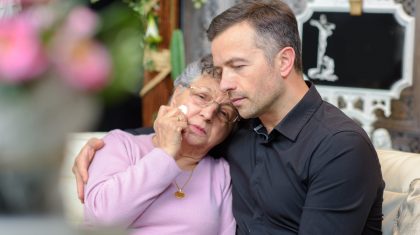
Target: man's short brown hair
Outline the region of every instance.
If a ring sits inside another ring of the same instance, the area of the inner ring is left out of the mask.
[[[234,6],[223,12],[213,19],[207,31],[208,39],[211,41],[220,34],[233,25],[243,22],[249,23],[255,30],[255,38],[256,46],[263,50],[268,60],[272,63],[274,57],[279,51],[285,47],[292,47],[295,52],[294,68],[301,73],[302,69],[301,43],[297,25],[297,22],[294,14],[287,4],[279,0],[263,1],[260,0],[256,1],[245,1]]]

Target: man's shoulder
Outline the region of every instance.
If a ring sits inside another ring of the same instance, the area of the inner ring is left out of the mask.
[[[327,162],[339,156],[348,156],[351,161],[354,161],[354,158],[358,158],[365,159],[367,156],[377,160],[376,152],[369,137],[362,127],[355,121],[349,117],[336,107],[326,102],[325,102],[314,117],[314,121],[308,131],[311,131],[311,137],[317,137],[318,140],[313,142],[313,146],[307,146],[307,148],[313,150],[312,157],[316,159],[325,159]]]
[[[366,155],[377,156],[369,137],[362,127],[354,120],[349,117],[336,107],[324,101],[317,111],[300,134],[301,138],[298,142],[304,145],[306,150],[311,153],[311,157],[322,155],[321,159],[332,158],[342,154],[347,148],[348,153],[356,153]]]
[[[354,120],[348,116],[341,110],[335,106],[329,103],[324,101],[314,116],[314,120],[321,128],[325,128],[328,133],[334,135],[338,133],[347,132],[354,132],[367,137],[367,135],[363,128]]]

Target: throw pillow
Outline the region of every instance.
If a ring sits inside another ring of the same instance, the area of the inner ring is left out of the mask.
[[[402,203],[399,209],[393,229],[393,235],[413,235],[420,234],[420,178],[413,180],[410,184],[408,195],[406,199]]]

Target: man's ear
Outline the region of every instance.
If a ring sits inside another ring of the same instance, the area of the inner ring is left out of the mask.
[[[279,67],[279,71],[281,76],[283,77],[287,77],[291,72],[294,66],[295,57],[295,53],[293,48],[291,47],[285,47],[277,53],[275,63],[277,63]]]

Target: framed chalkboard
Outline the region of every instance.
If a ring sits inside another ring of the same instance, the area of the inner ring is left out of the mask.
[[[412,80],[414,37],[414,19],[406,14],[400,5],[391,0],[365,0],[362,16],[353,16],[349,14],[349,6],[348,1],[332,0],[316,0],[308,4],[307,8],[298,18],[302,42],[303,67],[306,78],[319,85],[348,88],[381,90],[394,98],[398,98],[402,89],[412,84]]]
[[[384,130],[374,130],[374,123],[377,119],[375,110],[382,110],[387,117],[391,114],[391,99],[398,99],[402,90],[412,85],[413,74],[414,38],[414,18],[405,13],[401,5],[396,3],[392,0],[363,0],[362,15],[354,16],[349,13],[350,7],[348,0],[313,0],[308,3],[306,8],[297,18],[302,41],[302,56],[304,77],[315,84],[323,99],[335,105],[360,124],[370,136],[383,136],[376,132]],[[382,140],[373,140],[378,142]]]
[[[304,72],[310,79],[315,80],[318,84],[349,87],[353,87],[377,89],[391,89],[391,86],[403,77],[402,70],[402,61],[404,41],[404,27],[400,25],[392,14],[371,14],[367,13],[360,16],[352,16],[347,13],[315,12],[308,21],[303,24],[303,31],[304,39],[302,40],[303,50],[303,60]]]

